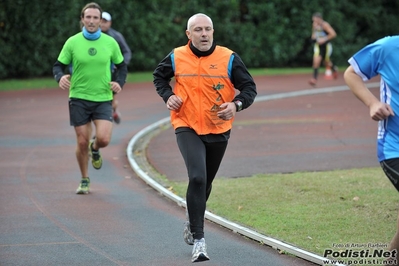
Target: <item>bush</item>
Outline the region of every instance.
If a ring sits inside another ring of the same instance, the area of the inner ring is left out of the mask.
[[[213,19],[215,31],[214,38],[218,44],[227,46],[238,53],[249,68],[311,66],[312,56],[312,47],[310,40],[312,14],[317,11],[324,13],[324,19],[334,27],[338,34],[337,38],[333,41],[334,48],[333,59],[336,64],[344,64],[352,54],[365,45],[387,35],[393,35],[397,33],[398,16],[394,13],[399,7],[399,1],[379,0],[372,1],[354,0],[350,1],[338,0],[271,0],[267,1],[253,0],[184,0],[180,1],[164,0],[143,1],[139,0],[124,1],[105,0],[97,2],[113,16],[113,27],[123,34],[132,50],[133,57],[129,67],[129,72],[142,71],[152,71],[160,60],[170,52],[173,48],[187,43],[185,32],[188,17],[199,12],[206,13]],[[0,79],[51,76],[53,65],[66,39],[80,30],[79,22],[81,9],[88,1],[75,0],[65,1],[35,0],[31,1],[17,0],[3,0],[0,5]],[[321,8],[314,10],[315,5]]]

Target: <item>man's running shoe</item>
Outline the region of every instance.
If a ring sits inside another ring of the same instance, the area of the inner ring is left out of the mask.
[[[210,259],[207,253],[205,239],[203,238],[199,240],[196,239],[194,242],[194,245],[192,253],[192,262],[197,262],[206,261]]]
[[[317,82],[318,81],[314,78],[313,78],[309,80],[309,84],[313,86],[315,86]]]
[[[99,150],[95,151],[94,149],[93,151],[93,144],[95,140],[95,138],[94,138],[90,140],[89,145],[89,155],[91,156],[92,160],[92,164],[94,168],[98,170],[99,169],[102,167],[102,158]]]
[[[187,243],[189,245],[194,245],[194,241],[193,236],[190,229],[190,225],[189,221],[186,221],[184,224],[183,236],[185,243]]]
[[[90,179],[88,178],[82,178],[82,179],[78,188],[76,191],[76,194],[88,194],[89,192],[90,183]]]
[[[334,79],[337,79],[338,77],[338,67],[337,66],[333,66],[333,75]]]
[[[113,119],[116,124],[120,124],[121,118],[121,117],[120,113],[116,110],[114,110],[113,113]]]

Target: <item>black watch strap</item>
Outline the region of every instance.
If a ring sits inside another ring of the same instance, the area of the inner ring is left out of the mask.
[[[242,102],[240,100],[236,100],[237,101],[234,101],[235,106],[236,104],[236,111],[238,112],[242,110]]]

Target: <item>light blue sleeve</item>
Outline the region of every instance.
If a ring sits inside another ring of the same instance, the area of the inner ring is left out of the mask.
[[[364,81],[366,81],[379,74],[379,68],[381,63],[382,45],[382,39],[378,41],[373,43],[366,46],[359,51],[348,60],[348,61],[358,75],[361,76]]]

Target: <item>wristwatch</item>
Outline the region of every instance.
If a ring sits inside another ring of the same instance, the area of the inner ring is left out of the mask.
[[[240,100],[236,100],[237,101],[234,101],[235,106],[236,104],[236,111],[238,112],[242,110],[242,102]]]

